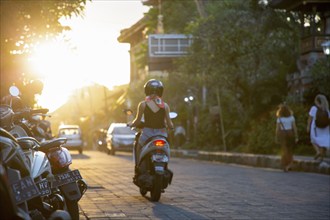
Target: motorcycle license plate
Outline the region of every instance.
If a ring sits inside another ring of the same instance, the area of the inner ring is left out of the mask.
[[[75,170],[64,173],[58,174],[53,177],[55,177],[55,181],[53,183],[53,187],[56,187],[64,185],[72,182],[76,182],[78,180],[82,179],[81,175],[80,174],[79,170]]]
[[[31,199],[35,197],[40,195],[40,193],[36,185],[31,177],[26,177],[12,184],[11,185],[12,191],[15,198],[16,204],[18,204]]]
[[[45,180],[40,181],[36,183],[36,185],[38,188],[41,195],[42,196],[50,195],[51,194],[51,190],[50,183],[49,184],[48,180],[45,179]]]

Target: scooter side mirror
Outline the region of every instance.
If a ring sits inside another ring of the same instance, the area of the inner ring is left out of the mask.
[[[124,109],[123,112],[128,116],[133,114],[133,111],[130,109]]]
[[[11,86],[9,89],[9,93],[13,96],[17,97],[18,96],[20,92],[18,88],[15,86]]]
[[[177,117],[179,115],[175,112],[170,112],[169,115],[171,119],[173,119]]]
[[[123,111],[126,115],[126,119],[127,123],[131,123],[134,119],[133,111],[130,109],[124,109]]]

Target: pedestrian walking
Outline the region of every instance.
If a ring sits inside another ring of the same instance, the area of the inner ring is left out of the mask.
[[[310,108],[309,115],[307,123],[307,133],[309,133],[312,146],[313,146],[316,152],[314,159],[317,160],[318,158],[322,161],[326,154],[326,150],[330,151],[330,125],[329,127],[330,120],[329,103],[325,95],[317,94],[314,100],[314,105]]]
[[[284,172],[286,172],[290,170],[292,165],[293,159],[293,150],[294,146],[298,141],[298,134],[294,116],[292,110],[285,104],[281,104],[278,109],[276,113],[276,131],[275,138],[276,136],[276,141],[281,147],[281,165]]]
[[[186,131],[184,127],[183,128],[182,123],[179,123],[175,128],[174,135],[175,141],[175,145],[176,147],[180,147],[185,143],[186,139]]]

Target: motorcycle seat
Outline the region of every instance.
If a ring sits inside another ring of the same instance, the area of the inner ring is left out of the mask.
[[[14,141],[16,141],[16,138],[6,130],[2,128],[0,128],[0,136],[3,136],[10,139]]]
[[[63,144],[66,143],[67,139],[65,138],[56,138],[58,139],[54,139],[49,141],[42,142],[40,145],[40,149],[39,150],[43,151],[47,151],[52,148],[57,147],[58,147]]]

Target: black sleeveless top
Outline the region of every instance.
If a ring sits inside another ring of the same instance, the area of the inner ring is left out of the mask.
[[[156,129],[160,129],[165,128],[165,121],[164,123],[165,115],[165,108],[161,108],[155,113],[150,109],[148,105],[146,105],[146,107],[144,111],[145,127],[150,128]]]

